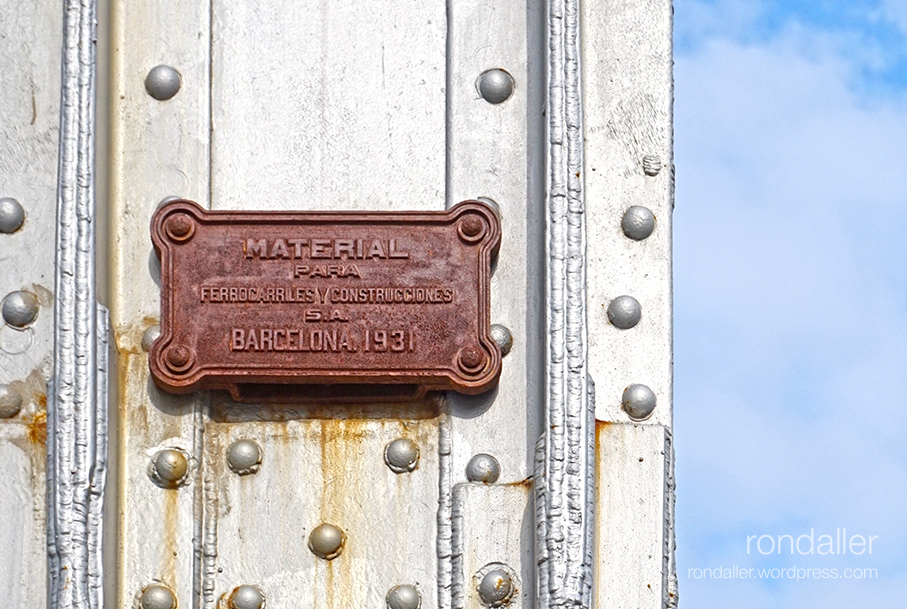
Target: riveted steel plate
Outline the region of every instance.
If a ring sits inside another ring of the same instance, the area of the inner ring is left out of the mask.
[[[419,397],[429,390],[451,390],[474,395],[492,389],[501,372],[501,353],[490,336],[489,291],[491,262],[499,247],[501,232],[497,215],[481,201],[465,201],[444,212],[260,212],[206,211],[191,201],[177,200],[160,207],[152,219],[151,236],[161,261],[161,335],[151,349],[149,361],[155,383],[165,390],[181,394],[198,389],[226,389],[238,401],[334,400]]]

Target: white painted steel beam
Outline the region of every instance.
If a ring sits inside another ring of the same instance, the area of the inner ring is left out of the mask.
[[[588,232],[587,300],[589,331],[589,371],[595,382],[598,425],[596,519],[596,607],[675,607],[678,601],[674,557],[672,418],[672,214],[673,210],[672,69],[672,3],[668,0],[583,2],[583,106],[585,117],[585,173]],[[637,324],[621,329],[609,317],[609,309],[625,295],[637,300],[641,313]],[[646,209],[654,219],[654,230],[645,226]]]
[[[21,547],[22,565],[0,560],[0,576],[20,582],[21,602],[39,607],[45,596],[23,573],[43,573],[37,536],[49,536],[49,606],[102,607],[101,511],[106,463],[106,311],[97,307],[95,256],[104,249],[116,369],[116,538],[112,606],[164,609],[171,599],[181,607],[224,609],[261,593],[269,608],[377,606],[416,594],[425,609],[457,609],[491,604],[487,580],[511,587],[502,602],[510,607],[674,607],[677,599],[673,559],[671,272],[672,155],[671,8],[669,0],[551,0],[451,0],[418,4],[344,0],[314,4],[111,0],[106,96],[108,227],[95,243],[95,1],[67,0],[64,12],[48,4],[0,9],[12,46],[0,52],[17,69],[4,72],[0,103],[12,119],[0,129],[0,157],[9,169],[0,179],[0,197],[17,196],[28,211],[23,229],[0,235],[4,294],[21,289],[35,293],[40,312],[26,330],[0,326],[0,406],[14,390],[24,406],[0,423],[0,464],[21,492],[0,501],[0,509],[16,512],[0,535]],[[500,210],[504,236],[491,284],[492,323],[507,350],[499,389],[481,397],[435,396],[416,404],[345,404],[318,411],[304,405],[237,404],[217,391],[177,397],[158,390],[148,376],[147,350],[158,330],[160,270],[149,237],[149,218],[168,195],[188,198],[209,209],[439,209],[464,199],[485,198]],[[44,514],[40,395],[49,379],[48,511]],[[326,522],[343,530],[343,549],[328,561],[313,534]],[[419,450],[414,467],[395,470],[387,447],[401,438]],[[262,456],[249,470],[236,464],[237,445]],[[27,30],[51,25],[50,44],[35,45]],[[479,452],[495,457],[495,475],[474,468]],[[57,236],[55,264],[41,245],[52,228]],[[54,185],[58,194],[56,223],[48,210]],[[35,340],[17,352],[16,340],[28,335]],[[63,48],[62,88],[55,68]]]
[[[10,324],[5,313],[0,321],[0,471],[5,483],[0,499],[0,543],[6,550],[0,554],[0,583],[11,606],[46,607],[47,572],[46,505],[47,382],[53,371],[55,205],[59,141],[61,79],[60,64],[63,30],[61,4],[49,1],[26,3],[0,3],[0,66],[0,178],[0,299],[4,306],[19,298],[26,317],[37,316],[22,327]]]

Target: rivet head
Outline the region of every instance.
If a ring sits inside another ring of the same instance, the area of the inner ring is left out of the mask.
[[[500,207],[498,203],[493,199],[489,197],[480,196],[475,199],[489,206],[500,219],[502,215]]]
[[[160,585],[150,585],[143,590],[140,601],[141,609],[175,609],[176,605],[176,598],[172,591],[167,587]]]
[[[466,475],[468,480],[474,482],[493,483],[498,480],[500,473],[500,465],[497,459],[488,454],[482,453],[473,456],[468,463],[466,469]]]
[[[229,447],[227,451],[227,462],[230,469],[240,476],[256,473],[260,468],[263,456],[261,448],[258,443],[252,440],[244,439],[233,442]]]
[[[415,442],[407,438],[399,438],[386,445],[384,453],[384,459],[389,468],[396,473],[402,473],[411,472],[416,468],[419,457],[419,449]]]
[[[25,214],[22,206],[19,201],[13,198],[6,197],[0,199],[0,233],[13,233],[19,229],[24,222]]]
[[[193,235],[195,231],[195,223],[189,215],[182,213],[178,213],[169,217],[164,224],[165,231],[170,239],[177,242],[181,242],[188,241]]]
[[[184,372],[190,368],[194,361],[192,351],[184,345],[178,344],[168,347],[165,353],[165,362],[172,371],[178,373]]]
[[[421,605],[421,597],[417,589],[411,585],[405,584],[392,587],[386,596],[386,603],[389,609],[418,609]]]
[[[638,241],[644,240],[650,236],[654,230],[655,226],[655,217],[651,210],[642,206],[631,206],[624,214],[621,224],[622,229],[625,235],[631,239]]]
[[[143,334],[141,344],[143,351],[148,352],[151,348],[154,342],[158,339],[161,334],[161,326],[158,324],[153,324],[147,328]]]
[[[152,479],[159,485],[166,488],[177,488],[185,479],[188,472],[188,461],[186,455],[181,451],[174,449],[165,449],[158,452],[153,459],[152,468]]]
[[[265,605],[265,599],[262,593],[257,587],[250,585],[241,585],[233,590],[230,596],[229,603],[230,609],[262,609]]]
[[[2,315],[5,322],[11,326],[19,328],[24,328],[33,322],[36,318],[38,314],[38,301],[36,296],[28,292],[22,291],[9,293],[2,301]]]
[[[494,68],[483,72],[480,76],[477,85],[478,90],[483,99],[489,103],[494,104],[499,104],[505,101],[512,95],[514,88],[514,79],[509,73],[501,69]]]
[[[491,337],[501,350],[502,356],[506,356],[510,351],[513,345],[513,337],[511,331],[506,326],[499,324],[493,324],[490,329]]]
[[[480,242],[485,235],[487,228],[485,220],[479,215],[474,213],[470,213],[463,216],[457,224],[457,230],[460,237],[464,242],[472,244]]]
[[[474,215],[467,215],[462,221],[462,231],[468,236],[473,237],[477,235],[481,232],[483,225],[481,219]]]
[[[495,569],[488,572],[482,579],[479,585],[478,589],[481,600],[486,605],[492,607],[499,607],[505,604],[512,597],[514,590],[514,586],[511,576],[505,571],[501,569]]]
[[[340,528],[328,523],[323,523],[318,526],[311,532],[308,542],[308,547],[315,555],[327,560],[332,560],[341,554],[344,542],[346,537],[344,533]]]
[[[641,307],[639,302],[631,296],[623,295],[612,300],[607,309],[608,318],[611,324],[620,329],[630,329],[637,325],[641,318]]]
[[[23,403],[22,397],[19,392],[5,384],[0,384],[0,418],[10,418],[16,416],[21,410]]]
[[[151,97],[161,101],[167,100],[175,96],[181,86],[181,77],[178,71],[172,67],[164,65],[158,65],[150,70],[147,75],[144,82],[146,90]]]
[[[461,370],[468,374],[474,374],[484,366],[486,360],[486,356],[483,350],[475,346],[467,346],[460,350],[458,357],[458,364]]]
[[[641,384],[633,384],[626,388],[622,397],[622,407],[631,419],[639,421],[644,420],[651,416],[656,406],[657,399],[655,394],[648,386]]]
[[[661,158],[657,155],[647,155],[643,157],[642,162],[644,173],[649,176],[656,176],[661,170],[663,166]]]

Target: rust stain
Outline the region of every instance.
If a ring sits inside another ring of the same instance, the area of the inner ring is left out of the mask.
[[[117,351],[120,355],[127,354],[141,355],[143,352],[141,345],[144,332],[148,327],[159,323],[158,318],[151,316],[144,316],[140,320],[132,322],[128,324],[113,327],[114,341]]]
[[[46,445],[47,437],[47,397],[45,392],[42,391],[38,392],[33,392],[27,399],[34,402],[37,408],[34,413],[27,415],[23,417],[27,429],[26,436],[31,444],[40,445]]]
[[[361,476],[365,466],[359,463],[364,458],[368,458],[364,446],[366,440],[375,436],[375,431],[381,423],[372,420],[356,419],[326,419],[311,423],[320,427],[319,439],[321,452],[322,492],[320,511],[321,522],[327,522],[339,527],[347,534],[342,554],[330,561],[319,560],[327,581],[327,593],[324,606],[330,608],[346,607],[349,597],[349,591],[337,598],[334,593],[335,586],[354,577],[352,570],[357,562],[356,531],[350,530],[356,526],[362,507],[357,502],[363,489],[357,478]]]
[[[604,433],[607,428],[614,424],[613,423],[606,421],[595,420],[595,428],[596,444],[598,444],[600,435]]]
[[[514,488],[518,488],[521,487],[527,489],[531,489],[533,486],[533,476],[528,476],[528,477],[520,481],[505,483],[501,486],[506,486]]]
[[[44,409],[40,410],[30,417],[26,417],[25,421],[27,426],[27,436],[29,441],[33,444],[46,444],[47,436],[47,424],[46,401],[46,396],[42,396],[44,399]]]

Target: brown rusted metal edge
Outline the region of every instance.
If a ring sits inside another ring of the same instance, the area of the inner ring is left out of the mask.
[[[501,352],[490,336],[490,267],[501,241],[500,221],[494,211],[480,201],[465,201],[448,210],[436,212],[334,212],[206,211],[191,201],[177,200],[160,207],[151,221],[152,242],[161,260],[161,335],[151,348],[149,362],[154,383],[168,392],[185,393],[200,389],[225,389],[238,401],[272,402],[418,399],[430,390],[451,390],[469,394],[482,393],[496,386],[501,370]]]

